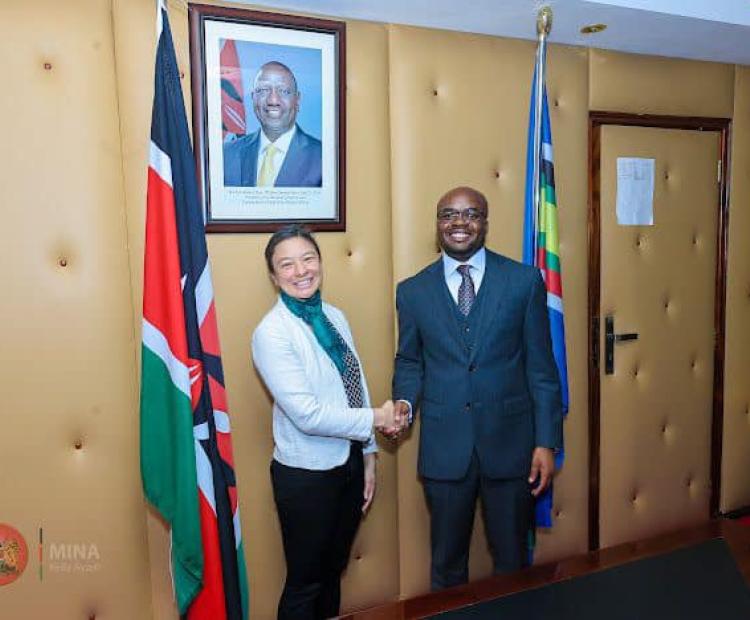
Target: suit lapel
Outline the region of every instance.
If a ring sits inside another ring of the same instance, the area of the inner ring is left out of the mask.
[[[297,126],[293,137],[290,143],[288,151],[277,176],[275,186],[282,186],[289,183],[291,180],[300,178],[301,176],[297,169],[303,164],[303,154],[305,142],[300,128]]]
[[[252,136],[252,138],[247,145],[245,152],[245,156],[241,158],[241,178],[243,186],[252,187],[256,186],[256,173],[257,167],[258,151],[260,144],[260,130],[257,130]]]
[[[472,352],[471,359],[475,358],[488,338],[484,337],[488,332],[493,322],[497,320],[502,311],[503,299],[508,287],[508,277],[506,259],[501,256],[487,250],[485,272],[480,290],[484,295],[483,307],[479,320],[478,329],[479,339]]]

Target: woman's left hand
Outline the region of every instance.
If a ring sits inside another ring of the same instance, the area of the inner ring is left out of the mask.
[[[376,484],[376,453],[369,453],[364,455],[364,501],[361,512],[366,513],[372,502],[375,494]]]

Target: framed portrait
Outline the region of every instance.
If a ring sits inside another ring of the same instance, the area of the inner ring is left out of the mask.
[[[207,232],[270,232],[289,222],[301,222],[318,231],[345,231],[345,24],[340,22],[213,6],[189,4],[194,149]]]

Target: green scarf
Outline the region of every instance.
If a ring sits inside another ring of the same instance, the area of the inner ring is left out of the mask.
[[[337,332],[325,315],[322,309],[322,301],[319,289],[314,295],[307,299],[297,299],[281,291],[280,295],[282,300],[289,310],[311,327],[317,341],[337,367],[342,376],[346,370],[344,359],[346,349],[342,338]]]

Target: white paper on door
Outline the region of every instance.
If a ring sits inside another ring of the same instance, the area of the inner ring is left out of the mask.
[[[653,225],[653,200],[655,160],[646,158],[617,157],[617,166],[616,214],[618,225]]]

